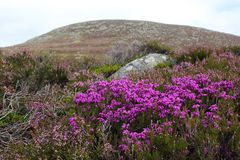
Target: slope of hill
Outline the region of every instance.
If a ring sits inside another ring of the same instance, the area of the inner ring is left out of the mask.
[[[190,26],[172,25],[152,22],[144,21],[120,20],[99,20],[97,21],[92,21],[74,24],[62,27],[49,32],[40,36],[34,38],[22,44],[11,47],[5,48],[4,51],[12,50],[22,48],[27,48],[37,53],[62,53],[66,54],[70,53],[99,54],[106,53],[118,41],[122,41],[130,42],[134,40],[138,40],[142,41],[147,40],[156,40],[171,47],[176,51],[180,51],[188,48],[205,46],[206,47],[219,47],[233,45],[240,45],[240,37],[233,35]]]

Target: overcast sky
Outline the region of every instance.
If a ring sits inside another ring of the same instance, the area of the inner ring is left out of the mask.
[[[119,19],[142,20],[152,21],[164,23],[188,25],[207,28],[218,31],[240,35],[240,0],[117,0],[39,0],[0,0],[0,47],[21,43],[29,39],[47,32],[58,27],[74,23],[91,20],[108,19]]]

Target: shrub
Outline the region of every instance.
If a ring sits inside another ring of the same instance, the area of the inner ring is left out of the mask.
[[[216,61],[218,60],[214,57],[209,57],[206,61],[204,65],[204,68],[212,70],[219,70],[225,72],[226,72],[230,71],[230,67],[228,61],[229,60],[223,59],[220,61]]]
[[[151,40],[153,41],[149,41],[145,43],[147,44],[143,45],[142,50],[146,53],[155,53],[168,54],[172,54],[173,52],[173,50],[169,47],[163,44],[162,44],[155,40]]]
[[[186,54],[182,54],[181,56],[176,57],[176,61],[178,65],[179,64],[183,62],[189,62],[193,64],[199,61],[201,61],[207,58],[208,58],[212,51],[208,49],[202,48],[196,48],[198,49],[193,49],[193,50]]]
[[[31,55],[25,52],[18,54],[5,57],[4,56],[5,65],[4,70],[5,68],[6,79],[10,79],[6,83],[5,81],[6,85],[10,85],[14,87],[19,82],[17,81],[21,81],[26,82],[33,71],[36,64],[35,61]]]
[[[18,83],[22,84],[23,83],[28,84],[31,91],[36,91],[48,84],[57,84],[63,86],[67,83],[68,79],[68,75],[67,71],[63,68],[57,67],[53,65],[47,57],[35,57],[31,56],[25,52],[24,53],[11,56],[4,57],[4,61],[6,61],[6,63],[4,67],[5,71],[4,72],[5,80],[4,85],[9,86],[15,87]]]
[[[38,90],[43,87],[47,84],[54,85],[52,84],[57,84],[61,86],[62,88],[68,81],[68,76],[66,70],[62,68],[52,66],[52,64],[44,63],[37,66],[32,73],[32,75],[27,78],[33,79],[29,82],[32,87],[32,90]],[[32,81],[35,84],[31,84]]]
[[[212,55],[202,62],[202,65],[206,70],[213,71],[217,72],[215,71],[221,72],[222,75],[225,74],[229,75],[227,76],[232,76],[236,74],[239,74],[240,64],[237,62],[240,60],[239,56],[233,55],[235,54],[230,52],[226,52],[224,53],[216,54],[212,54]]]
[[[236,55],[240,56],[240,46],[228,46],[230,47],[225,47],[224,50],[226,52],[231,52],[235,54]]]
[[[89,55],[81,57],[79,59],[79,66],[76,67],[83,70],[88,70],[92,68],[92,67],[96,67],[96,66],[100,65],[100,61],[97,60],[96,57],[95,57]]]
[[[84,91],[90,86],[88,85],[90,85],[96,81],[103,80],[104,78],[102,74],[97,74],[94,72],[90,70],[79,70],[79,71],[74,73],[70,75],[68,85],[68,90],[74,94],[77,92]],[[72,96],[74,95],[71,95],[71,99],[72,101]]]

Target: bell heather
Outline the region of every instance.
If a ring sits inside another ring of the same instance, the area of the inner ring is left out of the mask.
[[[187,122],[191,119],[200,118],[200,125],[197,120],[195,125],[206,127],[213,127],[217,129],[222,129],[218,126],[221,121],[221,115],[218,115],[219,105],[220,100],[232,100],[236,97],[230,94],[234,86],[232,81],[225,81],[213,82],[206,74],[198,74],[194,76],[186,76],[172,79],[172,84],[164,85],[162,93],[158,89],[159,85],[149,82],[145,80],[141,80],[135,83],[128,79],[113,80],[109,82],[107,81],[99,81],[92,85],[90,87],[85,93],[77,93],[74,100],[77,105],[77,109],[84,113],[86,112],[90,112],[86,118],[96,119],[100,122],[106,124],[110,124],[113,126],[121,126],[120,130],[121,134],[121,143],[119,146],[125,152],[127,148],[126,144],[129,146],[136,145],[141,149],[141,143],[149,142],[151,133],[156,136],[165,132],[172,134],[185,127]],[[72,118],[69,123],[75,128],[77,127]],[[232,120],[228,119],[228,124],[230,124]],[[190,135],[190,133],[185,133],[186,135]]]

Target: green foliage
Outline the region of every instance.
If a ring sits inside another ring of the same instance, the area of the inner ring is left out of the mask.
[[[231,52],[235,54],[236,55],[240,56],[240,46],[228,46],[230,47],[225,47],[224,50],[226,52]]]
[[[193,64],[197,62],[197,61],[201,61],[207,58],[208,58],[211,53],[211,50],[203,48],[197,48],[199,49],[195,49],[191,51],[187,54],[183,54],[180,56],[176,57],[176,61],[178,65],[179,64],[182,62],[189,62]]]
[[[35,83],[33,90],[34,89],[36,88],[39,89],[45,85],[48,84],[54,85],[52,84],[58,84],[62,86],[62,87],[66,84],[68,80],[67,76],[67,72],[62,68],[58,67],[56,68],[51,64],[45,63],[47,64],[41,64],[37,66],[39,67],[34,68],[34,70],[30,78],[32,78]]]
[[[169,61],[167,61],[163,63],[160,63],[154,68],[158,69],[162,68],[171,67],[173,66],[173,62]]]
[[[1,127],[12,124],[18,122],[24,122],[26,119],[25,115],[23,115],[16,113],[9,113],[7,116],[0,120],[0,127]]]
[[[28,120],[29,116],[29,111],[26,106],[24,98],[26,98],[19,95],[22,93],[20,92],[16,94],[15,93],[11,94],[9,93],[5,94],[2,98],[2,108],[0,108],[0,128],[3,127],[4,127],[17,124],[18,123],[26,122]]]
[[[25,52],[21,53],[23,54],[18,54],[10,56],[5,57],[6,64],[6,68],[8,72],[9,71],[11,75],[11,80],[10,78],[11,84],[14,88],[18,81],[26,82],[34,70],[34,68],[36,64],[35,60],[28,54]]]
[[[231,71],[230,70],[231,68],[230,67],[227,60],[226,59],[219,61],[215,60],[214,57],[208,57],[210,58],[206,59],[206,63],[204,64],[204,68],[212,70],[219,70],[225,72]]]
[[[110,76],[122,67],[120,66],[122,65],[116,64],[112,65],[105,65],[93,68],[92,71],[93,71],[98,74],[103,74],[106,78]]]
[[[75,111],[76,113],[75,107],[71,106],[69,106],[60,110],[56,111],[57,116],[61,117],[62,116],[70,116],[74,115]]]
[[[143,50],[148,53],[155,53],[168,54],[172,54],[173,52],[171,48],[163,44],[162,44],[155,40],[151,40],[153,41],[149,41],[143,46]]]
[[[151,142],[153,146],[153,151],[144,153],[144,159],[154,160],[163,159],[184,159],[186,152],[188,144],[185,140],[179,137],[179,138],[166,134],[162,134],[164,135],[154,136],[151,140]]]
[[[189,140],[188,151],[189,149],[188,155],[189,159],[216,159],[214,158],[217,154],[218,142],[217,137],[218,139],[218,131],[214,129],[208,129],[200,128],[197,133],[195,133],[193,137],[190,139]],[[208,151],[204,153],[204,148]]]

